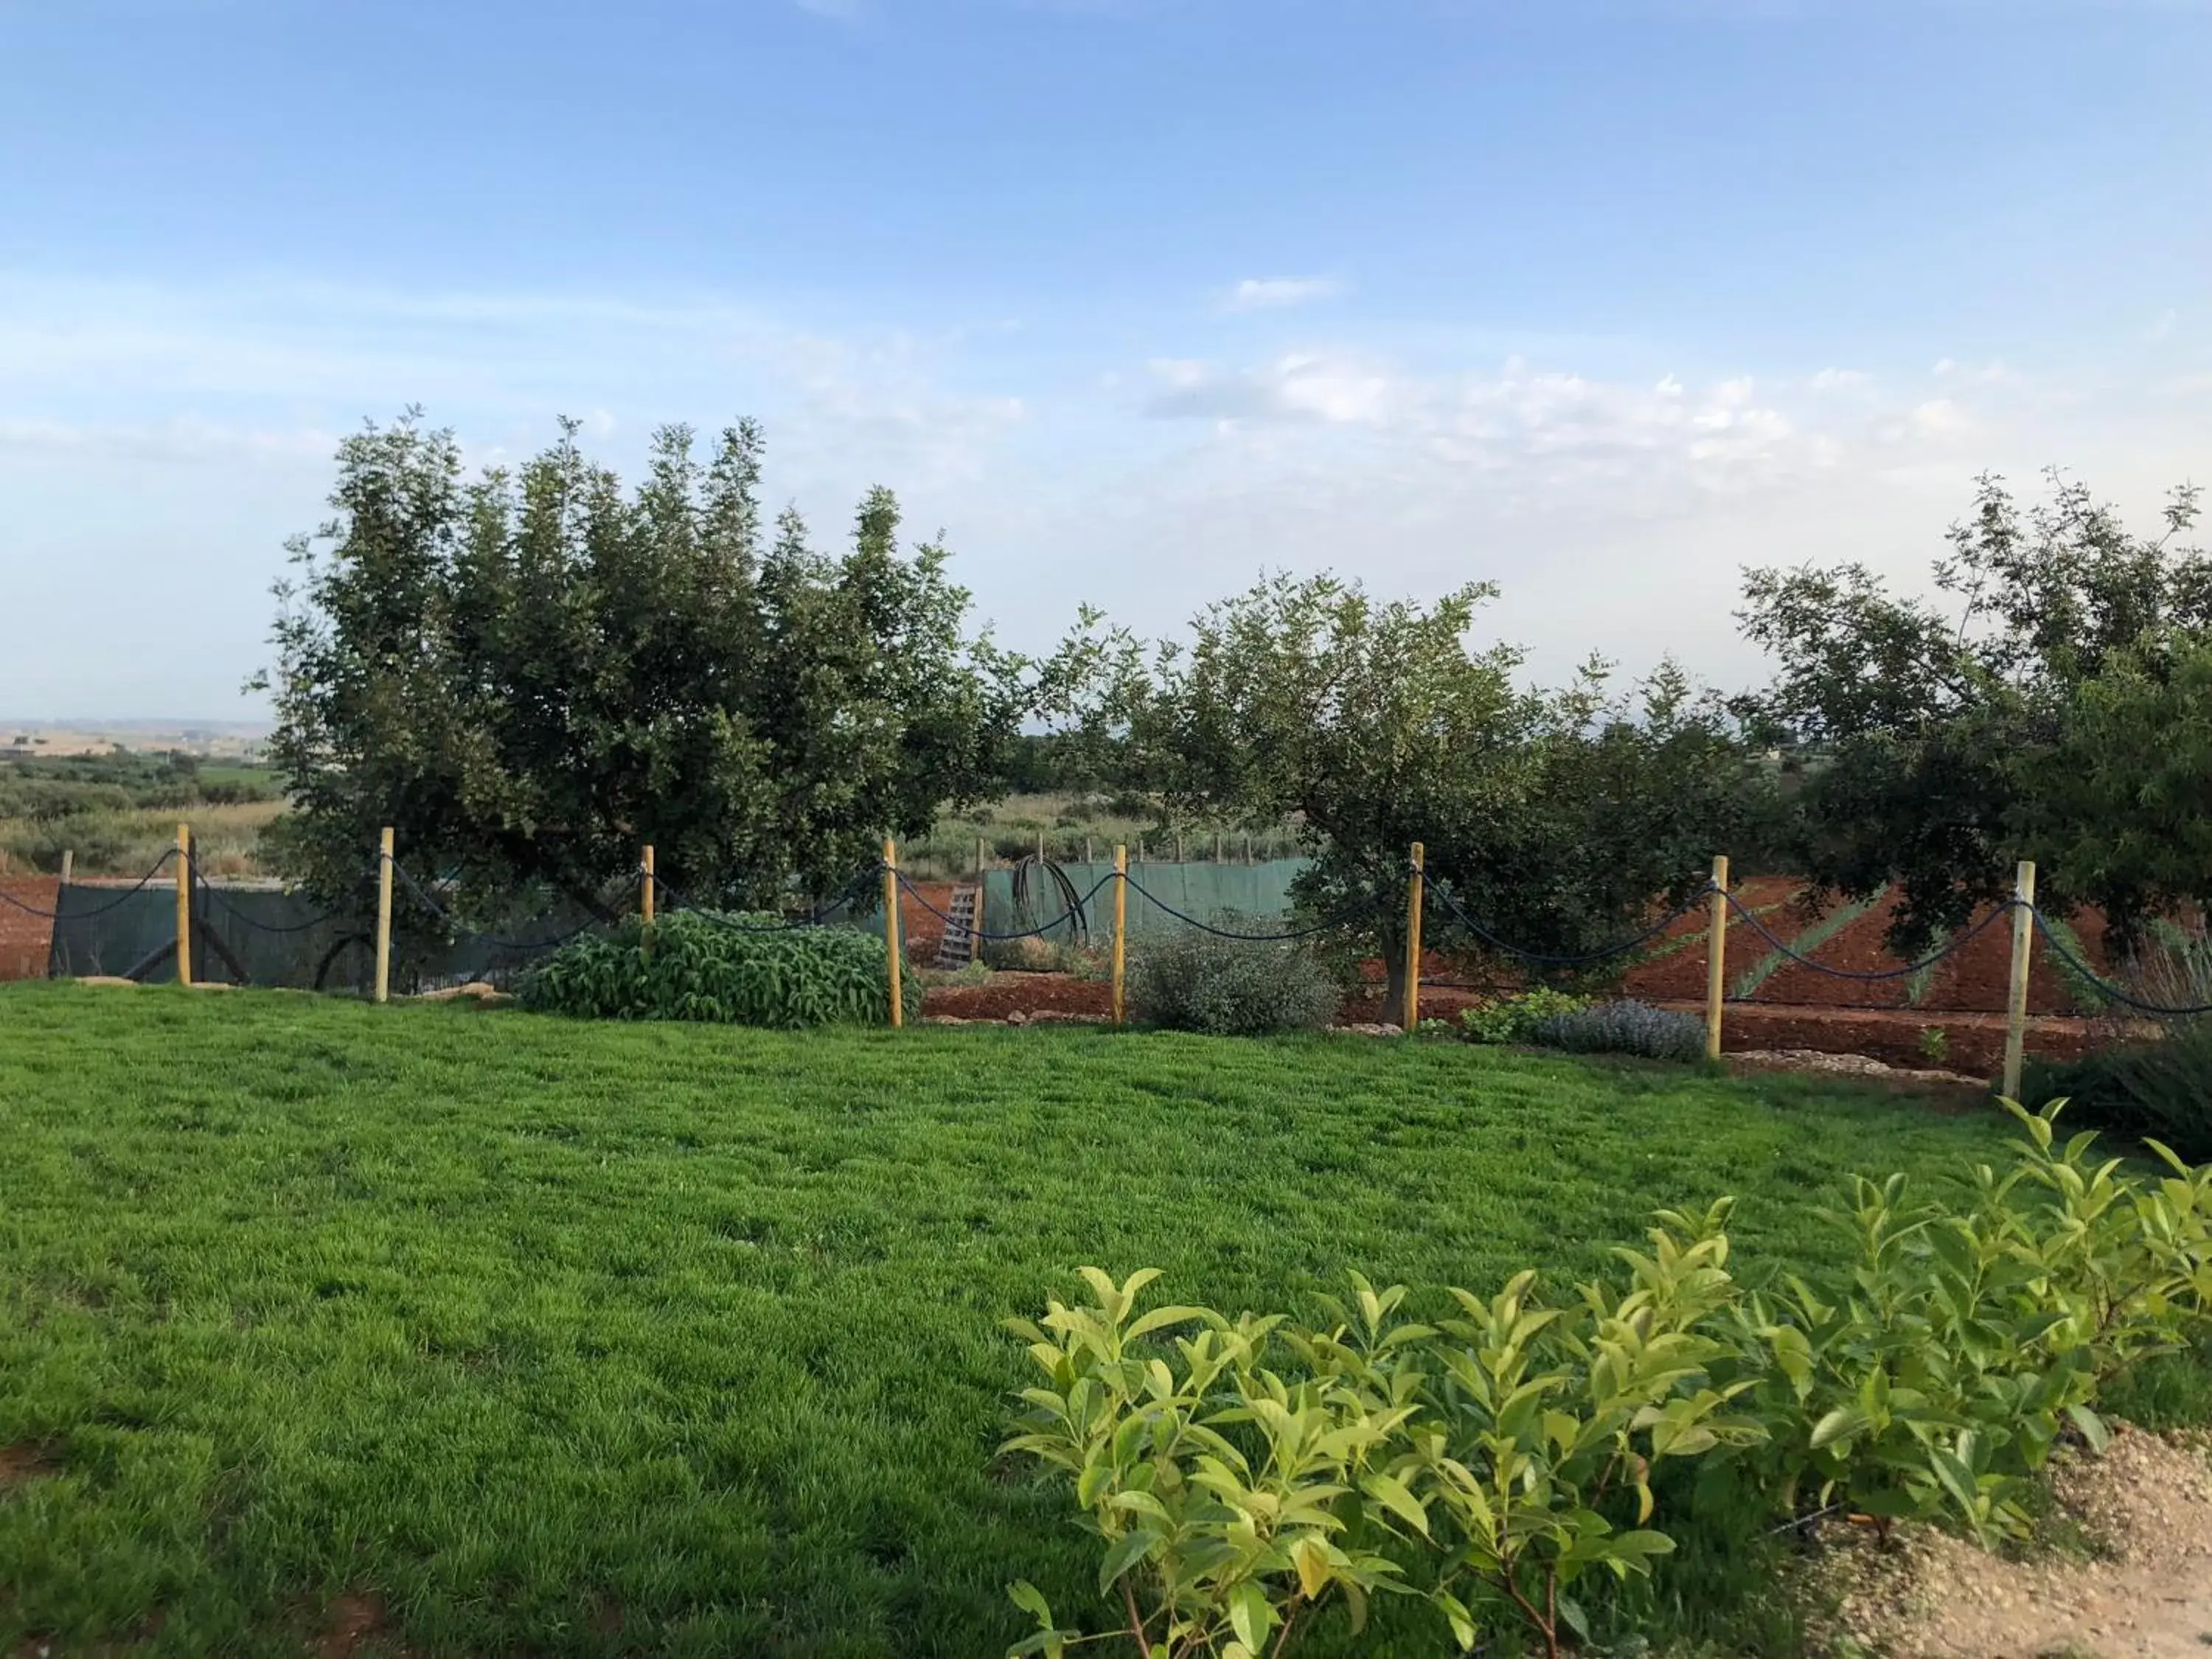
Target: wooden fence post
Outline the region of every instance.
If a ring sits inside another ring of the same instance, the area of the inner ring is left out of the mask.
[[[1706,1014],[1706,1054],[1709,1060],[1718,1060],[1722,1054],[1723,1006],[1726,984],[1726,937],[1729,916],[1729,859],[1720,854],[1713,860],[1710,901]]]
[[[65,849],[62,852],[58,881],[63,887],[71,884],[73,874],[74,854],[73,849]]]
[[[1036,845],[1037,848],[1036,855],[1041,866],[1047,860],[1046,830],[1041,827],[1037,833]]]
[[[179,823],[177,834],[176,864],[176,972],[179,985],[191,985],[191,889],[192,885],[191,830],[187,823]]]
[[[988,884],[983,856],[984,849],[982,838],[978,837],[973,917],[971,924],[969,959],[970,965],[983,963],[984,933],[986,927],[986,896]]]
[[[884,890],[886,912],[885,927],[890,1025],[895,1029],[903,1027],[902,990],[902,965],[901,958],[900,896],[895,841],[887,837],[883,843]]]
[[[1083,839],[1083,861],[1087,866],[1093,862],[1093,841],[1091,836],[1086,834]]]
[[[1213,862],[1218,866],[1224,862],[1224,840],[1223,832],[1217,830],[1214,838]]]
[[[1412,844],[1408,901],[1408,913],[1403,1021],[1404,1030],[1409,1037],[1416,1032],[1419,1025],[1419,984],[1422,954],[1422,926],[1425,895],[1425,844],[1417,842]]]
[[[374,1001],[380,1005],[388,1001],[392,909],[394,874],[395,830],[388,826],[381,830],[380,840]]]
[[[2017,1103],[2021,1089],[2036,885],[2036,865],[2024,860],[2017,865],[2013,927],[2007,1033],[2003,1059],[2002,1096]]]
[[[1244,834],[1243,840],[1244,863],[1248,867],[1255,864],[1253,838],[1249,831]]]
[[[1111,951],[1111,1006],[1113,1024],[1118,1028],[1126,1023],[1125,989],[1127,848],[1117,843],[1114,854],[1115,889],[1113,942]]]
[[[1179,830],[1174,836],[1174,861],[1178,865],[1183,864],[1185,858],[1183,836]]]
[[[642,919],[648,931],[656,917],[656,864],[654,847],[647,843],[641,850],[641,911]]]

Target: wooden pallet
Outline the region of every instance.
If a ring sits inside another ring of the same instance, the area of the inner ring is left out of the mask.
[[[981,927],[981,888],[978,885],[954,887],[947,910],[947,924],[940,940],[934,964],[939,969],[956,969],[967,966],[977,959],[980,947],[975,931]]]

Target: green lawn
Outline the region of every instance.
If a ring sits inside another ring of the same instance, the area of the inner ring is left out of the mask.
[[[1060,1493],[993,1459],[1021,1357],[997,1322],[1077,1285],[1078,1264],[1165,1267],[1171,1299],[1294,1309],[1355,1264],[1377,1279],[1486,1286],[1527,1262],[1558,1286],[1641,1231],[1650,1209],[1738,1193],[1740,1263],[1807,1262],[1827,1252],[1810,1212],[1844,1170],[1943,1167],[1999,1143],[1998,1123],[1786,1079],[1752,1082],[1358,1039],[1247,1042],[1040,1028],[777,1035],[675,1026],[593,1026],[447,1006],[374,1009],[336,1000],[38,985],[0,989],[0,1654],[29,1634],[179,1653],[301,1652],[340,1594],[380,1601],[387,1641],[421,1652],[993,1656],[1022,1628],[1001,1587],[1025,1575],[1069,1611],[1093,1604],[1091,1551],[1063,1525]],[[1441,1653],[1437,1627],[1401,1620],[1365,1656]],[[1659,1599],[1694,1600],[1695,1550]]]

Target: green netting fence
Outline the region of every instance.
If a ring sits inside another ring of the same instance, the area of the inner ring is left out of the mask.
[[[1146,902],[1133,892],[1127,905],[1127,927],[1131,939],[1175,933],[1190,924],[1169,911],[1209,922],[1226,914],[1256,922],[1281,922],[1291,915],[1291,884],[1311,860],[1294,858],[1248,865],[1224,863],[1132,863],[1129,879],[1158,902]],[[1041,937],[1060,943],[1073,941],[1079,924],[1071,920],[1050,926],[1067,911],[1064,893],[1031,864],[1026,870],[1026,902],[1017,902],[1017,870],[994,869],[984,872],[984,929],[989,933],[1009,933],[1042,927]],[[1077,896],[1092,895],[1084,917],[1091,940],[1103,940],[1110,933],[1114,918],[1110,862],[1067,863],[1058,866]]]

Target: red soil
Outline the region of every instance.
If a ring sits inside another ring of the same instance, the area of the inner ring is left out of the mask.
[[[911,881],[901,893],[900,925],[904,951],[908,959],[925,963],[933,962],[945,930],[945,922],[937,912],[950,913],[953,883]],[[880,941],[881,927],[876,929]]]
[[[1705,942],[1710,928],[1709,911],[1703,905],[1674,922],[1651,949],[1678,946],[1656,960],[1648,961],[1630,970],[1622,984],[1622,994],[1642,1000],[1704,999],[1707,981],[1707,952]],[[1796,884],[1785,879],[1761,878],[1741,884],[1737,896],[1769,928],[1785,939],[1802,930],[1811,921],[1796,903]],[[1726,970],[1729,985],[1765,956],[1769,948],[1756,933],[1732,915],[1727,939]]]
[[[933,987],[925,994],[924,1015],[972,1020],[1004,1020],[1017,1013],[1027,1017],[1047,1012],[1106,1019],[1111,1015],[1111,990],[1108,983],[1050,973],[1000,972],[981,985]]]
[[[1911,1004],[1909,975],[1869,981],[1842,978],[1787,960],[1757,988],[1751,1000],[1762,1006],[1905,1010],[1930,1016],[1941,1012],[2002,1012],[2009,981],[2011,930],[2007,918],[1980,912],[1960,934],[1987,921],[1966,944],[1935,968],[1920,1003]],[[1623,983],[1626,994],[1652,1000],[1702,1000],[1705,989],[1706,921],[1700,915],[1677,923],[1668,937],[1696,940],[1668,957],[1631,970]],[[1893,892],[1808,954],[1816,963],[1850,973],[1883,972],[1906,965],[1890,951],[1884,936],[1899,904]],[[1837,908],[1808,906],[1786,879],[1765,878],[1746,884],[1739,895],[1774,936],[1790,944]],[[2032,1014],[2071,1017],[2079,1009],[2046,944],[2038,937],[2031,960],[2029,1008]],[[1731,914],[1728,953],[1728,981],[1731,994],[1741,975],[1771,953],[1772,946],[1739,915]],[[2106,972],[2102,918],[2088,913],[2073,923],[2091,964]]]
[[[51,949],[52,923],[46,916],[34,916],[16,907],[22,904],[49,914],[55,908],[59,882],[51,877],[11,878],[0,878],[0,894],[15,903],[0,902],[0,981],[46,977]]]

